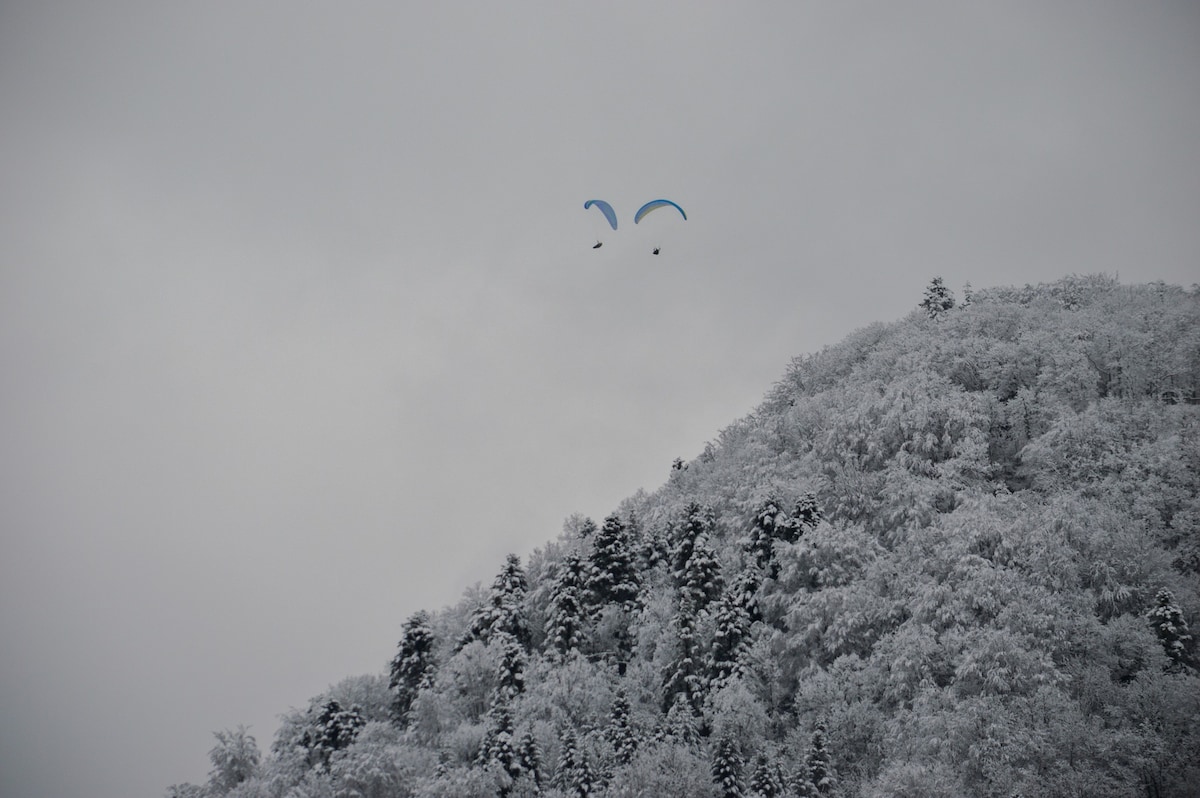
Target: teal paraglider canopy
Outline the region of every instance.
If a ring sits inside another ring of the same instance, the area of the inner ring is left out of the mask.
[[[601,211],[611,226],[613,230],[617,230],[618,224],[615,212],[610,204],[604,200],[592,199],[584,203],[585,210],[594,206]]]
[[[684,209],[674,202],[666,199],[657,199],[646,203],[636,212],[634,219],[635,224],[639,223],[649,213],[660,208],[667,207],[673,207],[678,211],[684,220],[688,219]]]

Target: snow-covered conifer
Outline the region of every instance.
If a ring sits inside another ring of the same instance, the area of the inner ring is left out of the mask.
[[[808,780],[819,795],[825,795],[832,791],[835,783],[829,754],[826,748],[824,724],[819,722],[812,733],[809,750],[805,760],[805,768]]]
[[[1188,661],[1188,646],[1192,638],[1181,608],[1176,604],[1173,592],[1163,587],[1155,596],[1155,605],[1148,613],[1151,624],[1166,654],[1172,660],[1172,667],[1179,668],[1185,666]]]
[[[703,704],[704,690],[704,683],[700,673],[701,663],[697,662],[697,645],[694,638],[696,619],[696,614],[691,599],[685,596],[680,601],[679,609],[673,620],[675,632],[675,654],[667,670],[664,682],[663,707],[668,711],[681,695],[690,706],[697,710]]]
[[[504,566],[493,582],[487,602],[478,608],[473,615],[468,632],[460,642],[460,647],[473,640],[478,639],[487,642],[493,634],[500,632],[510,635],[527,649],[531,640],[524,603],[528,587],[525,573],[521,566],[519,557],[509,554]]]
[[[711,767],[712,779],[720,791],[722,798],[741,798],[744,794],[744,785],[742,776],[743,760],[735,742],[728,737],[723,736],[718,742],[716,749],[712,756]]]
[[[595,537],[589,560],[589,573],[588,588],[591,601],[597,605],[616,604],[629,611],[635,611],[639,590],[634,551],[626,527],[616,515],[609,515]]]
[[[495,637],[501,647],[501,656],[497,665],[496,680],[496,691],[501,701],[508,702],[525,691],[525,676],[526,658],[524,650],[515,638],[507,634],[502,634]]]
[[[595,793],[596,776],[583,751],[580,750],[575,732],[570,728],[564,732],[556,783],[566,794],[580,798],[587,798]]]
[[[547,652],[552,660],[561,662],[583,645],[585,634],[585,613],[584,602],[585,580],[585,565],[577,555],[568,554],[560,564],[552,588],[545,629],[547,638]]]
[[[693,541],[692,550],[684,568],[680,590],[681,596],[691,601],[694,610],[697,614],[705,611],[709,604],[719,596],[724,584],[721,574],[720,563],[715,551],[710,544],[707,532],[703,531]]]
[[[934,278],[925,290],[924,298],[920,304],[929,318],[936,319],[943,313],[955,307],[955,300],[953,294],[944,284],[943,280],[940,276]]]
[[[778,566],[775,561],[774,542],[779,537],[776,526],[783,513],[779,504],[774,498],[768,498],[755,510],[751,522],[751,526],[745,548],[747,554],[755,565],[770,577],[777,576]]]
[[[690,746],[696,744],[700,738],[700,723],[701,719],[696,708],[686,693],[681,691],[675,694],[667,711],[663,724],[654,737],[659,741],[672,740],[680,744]]]
[[[618,689],[614,698],[610,714],[610,722],[605,734],[612,747],[618,764],[628,764],[631,760],[638,747],[638,742],[630,720],[630,705],[627,697],[623,689]]]
[[[539,790],[542,782],[542,757],[540,748],[531,729],[527,729],[521,737],[517,750],[517,755],[521,773],[525,774]]]
[[[347,748],[355,739],[366,722],[357,706],[345,710],[336,699],[332,699],[323,705],[312,726],[304,733],[299,742],[308,751],[307,760],[309,766],[319,770],[328,770],[330,760],[334,752]]]
[[[798,524],[802,533],[813,529],[823,520],[823,513],[817,501],[816,495],[809,491],[798,500],[792,515],[794,522]]]
[[[677,587],[681,586],[684,581],[687,564],[691,557],[695,541],[699,537],[715,528],[715,519],[713,509],[691,501],[685,508],[682,519],[672,522],[668,531],[668,541],[670,549],[670,571]]]
[[[717,603],[714,615],[715,631],[707,662],[709,688],[714,691],[719,690],[733,677],[741,674],[744,669],[744,658],[748,650],[751,621],[746,603],[753,600],[753,595],[748,600],[740,581],[724,593]]]
[[[778,778],[778,765],[773,765],[765,753],[761,752],[756,757],[755,767],[749,785],[751,795],[761,798],[777,798],[781,795],[783,787]]]
[[[407,726],[407,717],[413,701],[420,690],[431,682],[435,665],[433,655],[434,637],[428,612],[420,611],[411,616],[405,624],[402,638],[399,644],[397,654],[391,663],[389,686],[394,696],[392,707],[393,720],[401,727]]]
[[[522,771],[517,750],[512,719],[507,702],[497,697],[489,711],[487,731],[481,744],[478,759],[479,765],[494,765],[513,779],[517,778]]]

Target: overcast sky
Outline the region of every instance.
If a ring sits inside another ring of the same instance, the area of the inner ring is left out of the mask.
[[[267,749],[279,715],[346,676],[384,670],[410,613],[452,604],[471,583],[490,582],[508,551],[527,555],[576,511],[600,519],[635,490],[660,486],[675,456],[691,459],[726,425],[752,409],[794,356],[822,348],[862,325],[905,315],[937,273],[955,288],[1053,280],[1075,271],[1187,284],[1200,280],[1200,13],[1193,2],[820,3],[634,2],[17,2],[0,4],[0,724],[0,795],[13,798],[152,798],[174,781],[205,781],[213,731],[246,723]],[[595,251],[598,215],[581,207],[591,197],[612,201],[622,225]],[[680,202],[689,220],[661,211],[634,227],[633,211],[658,196]]]

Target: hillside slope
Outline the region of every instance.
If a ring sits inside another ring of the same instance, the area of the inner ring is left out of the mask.
[[[794,361],[755,412],[726,429],[692,463],[677,462],[660,490],[630,497],[603,522],[569,518],[562,534],[523,562],[510,556],[489,590],[468,592],[456,607],[411,616],[388,673],[350,678],[287,717],[265,758],[243,729],[218,733],[211,784],[171,787],[174,796],[689,796],[1183,796],[1200,794],[1200,677],[1188,624],[1200,607],[1200,295],[1165,285],[1122,286],[1107,277],[1070,278],[1050,285],[980,291],[954,308],[934,302],[896,323],[872,325],[835,346]]]

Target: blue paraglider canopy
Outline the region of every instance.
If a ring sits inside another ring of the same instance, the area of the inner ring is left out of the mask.
[[[649,213],[657,209],[665,207],[674,207],[686,221],[687,217],[684,209],[674,202],[666,199],[658,199],[645,203],[636,213],[634,219],[635,224],[639,223]]]
[[[600,210],[608,221],[614,231],[618,228],[618,223],[616,215],[611,205],[603,200],[594,199],[586,201],[584,205],[585,210],[594,206]]]

